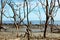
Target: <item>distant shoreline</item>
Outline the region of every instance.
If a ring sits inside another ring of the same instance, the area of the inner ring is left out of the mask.
[[[45,20],[41,21],[41,22],[38,20],[31,20],[33,21],[28,21],[30,22],[34,25],[37,24],[37,25],[41,24],[45,24]],[[3,24],[14,24],[14,22],[12,21],[3,21]],[[60,25],[60,21],[54,21],[54,25]],[[27,21],[23,21],[22,24],[27,24]],[[18,23],[18,22],[17,21],[17,23]]]

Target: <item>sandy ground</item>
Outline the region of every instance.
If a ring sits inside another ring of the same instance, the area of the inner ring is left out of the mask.
[[[47,38],[43,38],[43,33],[41,32],[39,33],[32,33],[31,38],[30,36],[30,40],[60,40],[60,33],[47,33],[47,36],[46,34]],[[27,39],[26,35],[24,38],[23,35],[24,37],[24,33],[20,32],[22,33],[18,33],[19,35],[18,39],[16,35],[18,35],[16,33],[8,32],[0,32],[0,40],[27,40]]]
[[[26,29],[27,28],[20,28],[18,31],[18,39],[17,36],[17,32],[16,28],[12,28],[7,26],[6,28],[8,29],[6,31],[2,30],[0,33],[0,40],[27,40],[27,36],[24,37],[24,36]],[[43,37],[43,31],[40,30],[44,30],[44,29],[45,28],[41,27],[38,29],[31,29],[32,31],[30,34],[30,40],[60,40],[60,33],[52,33],[48,32],[48,31],[47,29],[47,33],[46,36],[48,37],[44,38]],[[41,28],[42,29],[40,29],[40,28]],[[39,31],[38,32],[38,30],[39,30]]]

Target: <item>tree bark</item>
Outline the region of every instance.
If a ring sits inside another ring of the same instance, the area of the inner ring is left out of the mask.
[[[44,32],[44,38],[46,38],[46,34],[48,22],[49,17],[47,15],[46,20]]]
[[[51,19],[51,33],[53,30],[52,31],[53,28],[54,20],[52,16]]]
[[[29,23],[28,12],[28,4],[27,0],[26,0],[27,10],[27,31],[26,29],[27,33],[27,36],[28,40],[30,40],[29,35]]]
[[[48,13],[48,0],[46,0],[46,21],[45,25],[44,34],[43,33],[45,39],[46,35],[46,34],[48,22],[49,18]]]

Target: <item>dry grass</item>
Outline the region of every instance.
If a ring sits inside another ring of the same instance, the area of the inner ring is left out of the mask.
[[[39,33],[32,33],[32,35],[30,35],[30,40],[60,40],[60,34],[56,33],[57,34],[53,33],[47,33],[47,37],[45,38],[43,38],[43,33],[41,32]],[[17,33],[8,32],[0,32],[0,40],[27,40],[27,36],[23,37],[24,35],[24,33],[19,33],[19,37],[17,39],[16,34]]]
[[[21,28],[18,30],[18,34],[19,36],[18,36],[18,39],[16,35],[17,35],[17,31],[16,31],[16,28],[10,28],[11,27],[7,28],[7,31],[5,32],[4,31],[0,32],[0,40],[27,40],[27,36],[24,37],[24,34],[25,34],[25,29],[24,28]],[[60,40],[60,33],[50,33],[50,32],[47,32],[47,34],[46,34],[47,37],[46,38],[43,38],[43,32],[32,32],[32,33],[30,33],[30,40]],[[34,30],[35,31],[35,29],[32,30],[32,31]],[[43,28],[41,29],[42,30]],[[23,30],[24,30],[24,31]],[[22,32],[23,31],[23,32]]]

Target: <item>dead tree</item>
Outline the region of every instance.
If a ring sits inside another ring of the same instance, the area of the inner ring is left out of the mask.
[[[29,35],[30,35],[29,32],[29,23],[28,12],[28,1],[27,0],[23,0],[26,2],[27,10],[27,27],[26,31],[27,37],[28,39],[26,40],[30,40]]]
[[[48,13],[48,0],[46,0],[46,20],[44,32],[44,37],[46,37],[45,34],[46,36],[46,31],[48,23],[49,18]]]
[[[17,21],[16,23],[16,17],[17,15],[15,10],[13,4],[12,5],[10,0],[10,3],[7,3],[11,8],[14,14],[13,19],[14,17],[14,27],[16,27],[17,32],[19,28]],[[18,36],[18,31],[17,33],[17,38]]]
[[[54,16],[52,15],[56,14],[54,12],[57,12],[58,8],[56,9],[54,8],[58,6],[55,5],[56,0],[51,0],[50,5],[49,7],[49,3],[48,0],[46,0],[46,5],[41,2],[41,0],[40,1],[40,3],[45,6],[46,12],[45,10],[46,16],[46,20],[45,25],[44,34],[43,34],[45,39],[46,35],[46,32],[49,21],[49,19],[51,20],[51,24],[53,24],[54,20],[53,18]],[[52,27],[54,26],[50,26],[51,28],[51,33],[52,31]],[[55,11],[55,10],[56,10],[57,11]],[[51,18],[52,19],[50,19],[50,18]]]
[[[23,8],[24,14],[24,19],[25,17],[25,0],[24,0],[24,4]]]
[[[50,5],[49,14],[51,18],[51,33],[52,31],[53,26],[52,26],[54,22],[53,15],[52,14],[54,13],[52,13],[55,6],[55,2],[54,0],[54,4],[53,6],[53,1],[51,0]]]
[[[58,5],[60,9],[60,0],[56,0],[58,1]]]
[[[7,3],[11,8],[14,14],[13,19],[14,17],[14,24],[16,28],[16,14],[13,4],[10,3],[12,2],[8,3]]]
[[[51,26],[50,27],[51,27],[51,33],[53,28],[53,24],[54,24],[54,18],[53,17],[55,17],[56,15],[54,16],[55,13],[54,12],[57,12],[58,11],[58,8],[57,9],[55,9],[55,7],[59,7],[55,5],[56,0],[51,0],[51,2],[50,2],[50,8],[49,9],[48,17],[49,17],[48,20],[49,20],[50,17],[51,17]],[[56,11],[55,11],[56,10]],[[46,31],[46,30],[45,31]],[[46,37],[46,36],[45,37]]]
[[[0,26],[0,31],[2,27],[2,23],[3,11],[6,4],[7,0],[1,0],[1,15]]]

